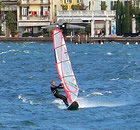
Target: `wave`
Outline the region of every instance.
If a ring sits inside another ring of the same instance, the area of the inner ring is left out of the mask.
[[[1,55],[11,52],[17,52],[18,50],[13,49],[11,50],[0,52],[0,56]]]
[[[126,103],[124,102],[113,102],[99,101],[93,100],[95,101],[90,100],[86,98],[78,98],[78,100],[77,100],[79,104],[79,108],[84,108],[97,107],[116,107],[126,105]]]
[[[114,79],[109,79],[113,81],[114,80],[119,80],[119,78],[112,78]]]
[[[27,54],[31,53],[30,52],[29,50],[24,50],[23,52]]]
[[[94,100],[94,101],[90,99],[81,97],[77,99],[78,105],[79,103],[79,108],[85,108],[100,107],[117,107],[127,105],[127,103],[125,102],[117,102],[113,101],[115,102],[111,101],[113,102],[105,101],[100,101]],[[63,102],[63,101],[59,99],[55,99],[52,103],[56,105],[59,109],[67,109],[67,108]]]
[[[67,108],[61,99],[55,99],[52,103],[58,105],[56,106],[60,109],[67,109]]]
[[[98,95],[102,96],[104,94],[100,92],[94,92],[90,94],[87,94],[86,97],[88,97],[92,95]]]
[[[31,100],[21,94],[19,96],[18,94],[18,99],[22,101],[23,103],[27,103],[31,105],[38,105],[38,103],[35,103]]]

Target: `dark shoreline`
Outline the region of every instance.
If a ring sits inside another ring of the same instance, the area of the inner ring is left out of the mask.
[[[85,38],[81,38],[80,43],[98,43],[105,42],[103,43],[110,42],[114,42],[127,44],[125,43],[129,42],[131,44],[135,44],[137,42],[139,45],[140,43],[140,36],[136,37],[101,37],[87,38],[87,41]],[[50,37],[30,37],[14,38],[9,38],[1,37],[0,40],[0,42],[9,42],[7,43],[12,42],[16,43],[19,42],[17,43],[30,42],[41,42],[45,43],[52,42],[52,38]],[[66,42],[78,43],[78,38],[76,37],[72,38],[73,39],[69,38],[65,38]]]

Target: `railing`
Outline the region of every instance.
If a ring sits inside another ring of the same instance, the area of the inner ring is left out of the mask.
[[[90,16],[88,17],[97,16],[115,16],[116,12],[117,11],[99,11],[101,10],[97,11],[91,11],[83,10],[80,10],[76,11],[58,11],[57,14],[58,17],[61,16],[59,17],[64,16],[77,16],[84,17],[87,16],[85,17]]]
[[[49,2],[49,0],[40,0],[40,3],[43,4],[48,4]]]
[[[19,1],[23,4],[29,4],[29,0],[21,0]]]
[[[31,2],[33,1],[27,0],[19,0],[20,3],[23,4],[49,4],[49,0],[40,0],[36,1],[33,3]]]
[[[31,16],[21,16],[20,15],[19,20],[31,21],[29,20],[34,21],[49,21],[50,20],[50,16],[35,16],[37,17]]]

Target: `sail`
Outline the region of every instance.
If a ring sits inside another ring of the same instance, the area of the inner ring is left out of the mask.
[[[67,49],[64,39],[62,32],[58,29],[54,29],[52,34],[53,40],[53,45],[55,57],[57,71],[60,79],[62,81],[64,90],[67,96],[69,103],[69,105],[76,100],[76,99],[78,95],[78,86],[76,82],[75,76],[72,68],[70,60]]]

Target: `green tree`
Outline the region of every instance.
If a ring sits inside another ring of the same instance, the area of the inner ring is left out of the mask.
[[[130,16],[130,4],[127,0],[126,5],[124,8],[124,26],[123,31],[124,35],[125,33],[129,33],[130,31],[130,19],[131,21]]]
[[[17,23],[16,25],[17,21],[16,23],[16,17],[14,13],[11,12],[13,11],[9,11],[6,15],[6,24],[10,30],[12,35],[13,36],[17,31]]]
[[[68,5],[61,5],[63,10],[67,10],[68,9]]]
[[[117,3],[116,7],[115,5],[116,9],[116,31],[117,35],[121,35],[121,2],[118,0]]]

